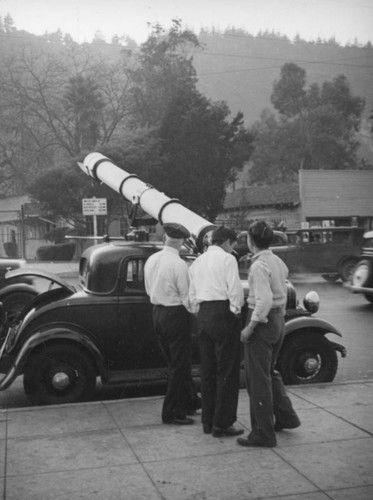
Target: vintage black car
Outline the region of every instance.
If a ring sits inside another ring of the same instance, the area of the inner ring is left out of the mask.
[[[314,227],[289,231],[283,233],[276,230],[271,248],[287,265],[291,273],[319,273],[326,281],[334,281],[339,278],[346,283],[350,279],[360,256],[364,230],[361,227]],[[246,231],[239,234],[239,248],[241,255],[244,255]],[[245,268],[245,262],[240,266]],[[246,253],[249,250],[246,244]]]
[[[108,242],[90,247],[84,252],[80,261],[79,284],[75,287],[56,276],[32,270],[10,271],[9,278],[19,277],[28,273],[48,279],[51,284],[50,290],[40,294],[23,310],[19,318],[3,324],[3,330],[0,341],[0,372],[4,374],[0,382],[0,391],[9,387],[17,376],[23,374],[25,392],[33,404],[55,404],[89,400],[93,394],[98,376],[104,384],[166,380],[165,362],[152,326],[152,307],[144,288],[144,264],[150,254],[162,248],[161,243],[143,242],[126,242],[122,240]],[[310,292],[304,302],[306,309],[297,304],[294,287],[288,282],[288,298],[286,322],[286,338],[279,357],[278,366],[286,384],[297,384],[333,381],[338,367],[337,350],[345,357],[344,347],[329,340],[325,335],[331,333],[341,336],[340,332],[328,322],[312,315],[318,308],[319,296],[314,292]],[[193,375],[198,376],[199,353],[195,336],[193,336]],[[183,256],[187,261],[196,258],[185,249]]]
[[[345,285],[354,293],[362,293],[370,303],[373,303],[373,231],[369,231],[364,234],[364,241],[360,259],[356,265],[350,281]]]

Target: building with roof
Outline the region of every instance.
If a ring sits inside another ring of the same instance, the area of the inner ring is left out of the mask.
[[[340,226],[356,225],[362,227],[367,231],[373,229],[373,170],[299,170],[299,183],[241,187],[227,193],[222,213],[218,216],[218,222],[229,224],[239,229],[244,229],[251,220],[260,219],[266,219],[275,226],[283,225],[289,229],[299,228],[303,225],[318,226],[325,224]]]

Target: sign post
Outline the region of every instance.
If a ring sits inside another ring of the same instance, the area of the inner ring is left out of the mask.
[[[93,197],[93,198],[82,199],[82,210],[84,216],[93,216],[93,223],[94,237],[97,238],[97,215],[107,215],[107,198],[97,198]],[[97,244],[97,240],[95,238],[94,243]]]

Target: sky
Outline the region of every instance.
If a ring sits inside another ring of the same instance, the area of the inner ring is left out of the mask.
[[[151,24],[159,23],[166,28],[170,26],[173,18],[181,19],[184,28],[192,29],[197,35],[202,27],[208,29],[214,27],[222,31],[228,27],[240,28],[254,35],[261,31],[267,30],[286,35],[291,39],[298,33],[303,40],[329,39],[334,38],[340,44],[354,43],[356,39],[363,44],[373,40],[373,0],[0,0],[0,15],[3,19],[6,14],[10,14],[17,29],[22,29],[38,35],[59,30],[65,33],[69,33],[76,42],[91,42],[96,32],[100,32],[108,43],[114,35],[128,36],[138,43],[144,42],[149,34]]]

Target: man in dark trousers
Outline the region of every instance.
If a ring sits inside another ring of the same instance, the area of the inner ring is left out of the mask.
[[[217,228],[212,234],[211,244],[204,253],[197,258],[190,268],[190,300],[193,311],[197,313],[197,327],[201,359],[202,424],[204,433],[212,433],[213,437],[236,436],[242,434],[243,430],[232,427],[237,418],[237,411],[239,388],[240,356],[240,332],[241,328],[240,319],[241,308],[244,302],[243,291],[239,276],[237,261],[232,254],[237,238],[234,231],[225,227]]]
[[[294,429],[300,425],[299,419],[286,392],[280,373],[274,370],[278,355],[284,338],[285,326],[284,318],[287,296],[286,280],[288,275],[288,269],[284,262],[268,248],[272,240],[273,232],[270,226],[264,221],[258,221],[249,226],[248,237],[248,246],[253,255],[248,277],[249,293],[247,301],[249,306],[247,325],[242,331],[241,339],[244,344],[246,381],[250,402],[250,413],[252,430],[247,438],[237,438],[238,445],[252,447],[275,447],[277,443],[275,431],[280,431],[284,429]]]
[[[193,424],[194,420],[186,415],[201,406],[196,395],[192,386],[191,367],[191,316],[188,295],[189,285],[188,268],[186,263],[181,259],[179,252],[186,238],[190,236],[189,231],[182,225],[175,223],[165,223],[163,227],[165,234],[164,248],[149,257],[145,265],[145,286],[153,307],[153,320],[156,333],[168,363],[168,385],[162,411],[162,421],[166,424],[186,425]]]

